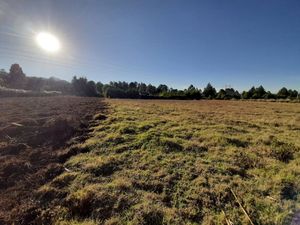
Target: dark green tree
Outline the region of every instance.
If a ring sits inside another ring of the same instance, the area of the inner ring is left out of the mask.
[[[262,85],[258,86],[260,87],[255,88],[254,92],[252,96],[253,99],[262,99],[266,93],[266,92]]]
[[[168,92],[169,89],[167,85],[161,84],[157,87],[158,94],[159,93]]]
[[[216,98],[219,99],[240,99],[241,97],[240,93],[232,88],[227,88],[224,90],[225,89],[220,89],[220,90],[217,95]]]
[[[219,99],[223,99],[221,100],[226,99],[226,93],[224,89],[220,89],[218,93],[217,94],[216,98]]]
[[[150,84],[149,83],[146,90],[148,94],[148,95],[153,96],[157,94],[157,90],[156,87]]]
[[[214,88],[209,82],[205,88],[204,88],[203,92],[203,96],[206,98],[212,99],[215,98],[217,93],[215,88]]]
[[[7,83],[8,87],[13,88],[19,89],[23,89],[25,87],[26,75],[24,74],[22,69],[19,64],[12,64],[10,70],[10,71],[7,77]]]
[[[285,99],[289,96],[289,92],[288,92],[287,88],[284,87],[280,89],[277,94],[277,98],[281,99]]]
[[[138,84],[137,82],[130,82],[129,85],[129,89],[136,90],[137,90]]]
[[[98,92],[100,97],[103,97],[104,96],[103,87],[104,87],[103,83],[99,82],[97,82],[96,85],[97,92]]]
[[[99,96],[98,92],[97,91],[96,85],[94,81],[88,81],[87,78],[83,77],[76,78],[78,77],[74,76],[71,83],[72,84],[73,92],[76,95],[81,96],[85,96],[92,97]]]
[[[298,92],[295,90],[290,89],[288,90],[289,96],[289,98],[294,99],[298,97]]]
[[[148,95],[147,90],[147,85],[145,83],[142,83],[138,84],[138,90],[140,95],[143,96],[147,96]]]
[[[267,91],[265,95],[262,97],[265,99],[276,99],[276,94],[274,94],[269,91]]]
[[[201,99],[202,95],[201,94],[201,90],[199,90],[195,87],[192,85],[191,85],[187,88],[189,89],[184,90],[184,94],[187,100],[188,99]]]

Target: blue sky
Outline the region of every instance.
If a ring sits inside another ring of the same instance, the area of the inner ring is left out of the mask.
[[[222,88],[227,84],[239,90],[249,89],[253,85],[262,85],[269,90],[276,91],[283,86],[300,90],[300,0],[204,0],[86,0],[0,0],[0,67],[8,70],[11,64],[16,62],[20,64],[27,75],[43,76],[44,77],[55,76],[69,81],[74,75],[87,77],[92,80],[104,82],[112,81],[135,81],[156,84],[164,83],[175,88],[184,88],[191,84],[201,88],[210,82],[217,88]],[[54,54],[49,54],[40,49],[35,42],[35,35],[41,31],[47,31],[56,35],[62,43],[61,52]]]

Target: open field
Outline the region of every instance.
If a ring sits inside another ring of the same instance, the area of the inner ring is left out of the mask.
[[[46,183],[64,171],[63,164],[70,156],[76,154],[76,150],[69,147],[74,144],[83,142],[87,137],[83,135],[88,134],[88,125],[94,114],[104,111],[104,104],[97,98],[61,97],[56,97],[42,98],[37,97],[33,98],[0,98],[0,207],[0,224],[29,224],[29,221],[34,220],[38,214],[38,201],[35,197],[35,191],[42,185]]]
[[[264,102],[226,101],[171,101],[149,100],[104,100],[95,111],[96,101],[91,105],[87,97],[87,102],[80,102],[69,109],[78,113],[89,111],[89,116],[95,113],[88,132],[82,141],[72,141],[68,150],[75,149],[73,156],[59,166],[60,172],[47,177],[43,184],[34,185],[32,197],[32,207],[21,217],[38,224],[137,224],[227,224],[250,224],[248,217],[255,224],[290,224],[299,208],[300,192],[300,104]],[[5,112],[1,105],[1,128],[5,121],[23,123],[16,118],[27,113],[23,110]],[[32,154],[29,150],[23,153],[15,153],[14,158],[26,154]],[[13,109],[17,107],[16,103],[4,102]],[[10,159],[1,156],[1,166]],[[53,156],[54,162],[61,157],[59,153]],[[37,104],[31,103],[30,109]],[[5,194],[11,189],[5,188]],[[103,111],[103,104],[108,108]],[[46,105],[40,105],[39,110]],[[4,195],[2,190],[1,201]]]
[[[95,126],[91,137],[78,147],[88,151],[70,158],[64,165],[68,170],[39,189],[38,196],[42,203],[44,220],[50,218],[58,224],[224,224],[231,221],[235,224],[248,224],[247,213],[254,224],[289,224],[295,212],[299,209],[300,141],[300,104],[232,101],[197,101],[105,100],[109,107],[109,114]],[[104,117],[100,113],[97,117]]]

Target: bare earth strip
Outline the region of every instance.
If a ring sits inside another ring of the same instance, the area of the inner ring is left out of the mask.
[[[0,224],[27,224],[31,221],[35,221],[38,212],[37,208],[39,204],[33,196],[35,192],[39,187],[52,179],[64,171],[63,163],[71,156],[78,153],[75,149],[69,147],[75,144],[83,142],[87,137],[89,130],[89,124],[95,114],[105,110],[105,106],[102,101],[98,98],[62,97],[29,97],[25,98],[0,98]]]

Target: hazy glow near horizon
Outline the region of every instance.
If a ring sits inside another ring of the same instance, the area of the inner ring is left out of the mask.
[[[44,32],[40,32],[36,37],[36,41],[39,46],[46,51],[49,52],[53,53],[59,51],[61,47],[60,43],[57,37],[50,33]]]

